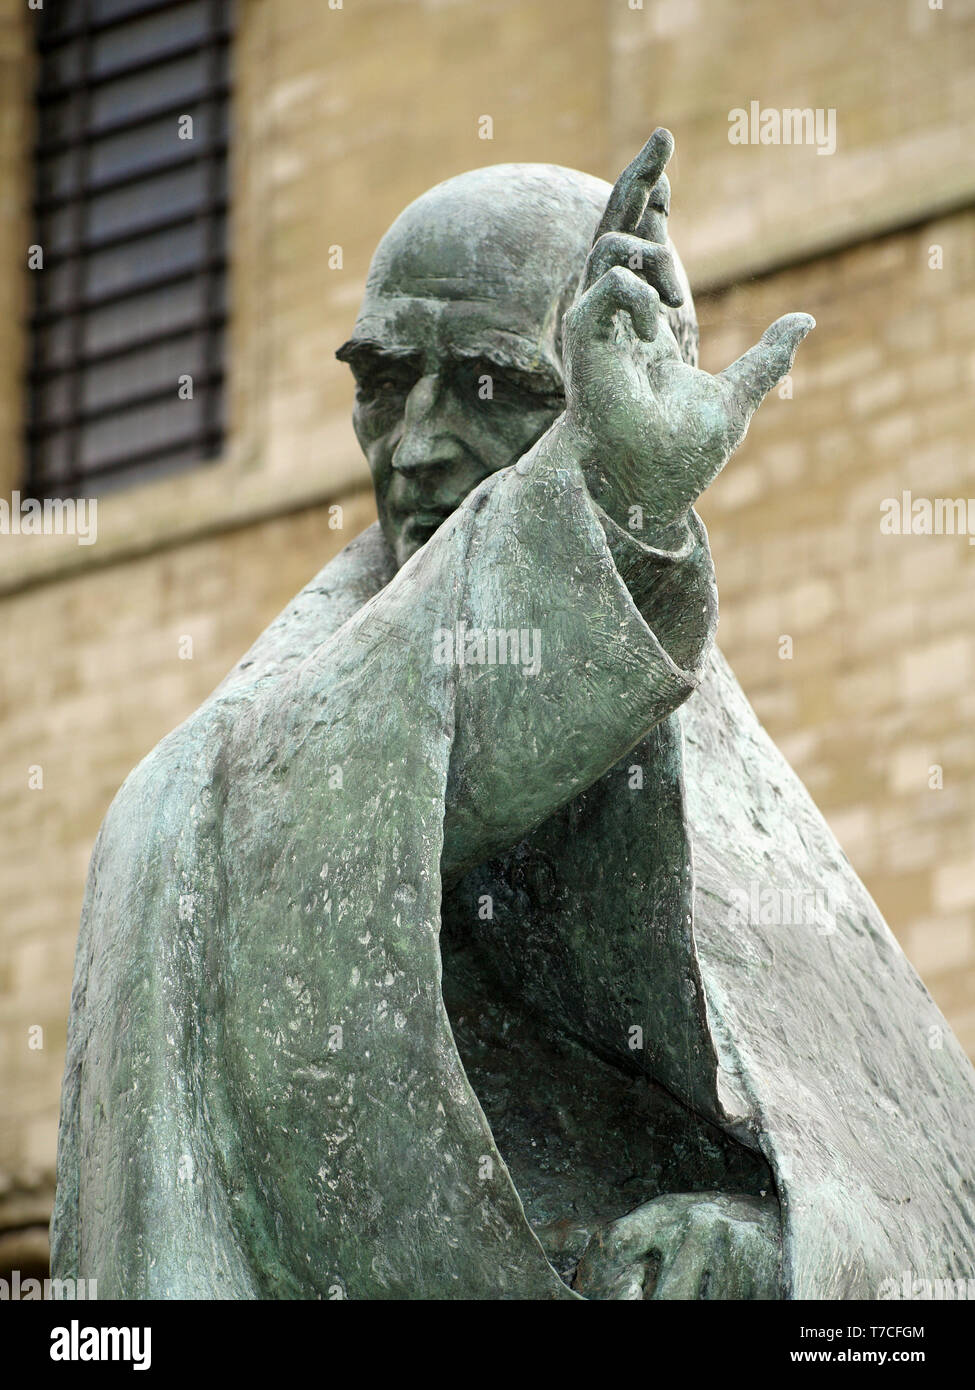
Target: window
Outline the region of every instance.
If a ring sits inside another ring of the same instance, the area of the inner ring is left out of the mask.
[[[32,495],[96,494],[117,483],[162,473],[216,456],[222,444],[230,0],[54,0],[36,13],[38,66],[34,260],[40,247],[43,267],[30,270],[33,301],[28,428],[29,485]]]

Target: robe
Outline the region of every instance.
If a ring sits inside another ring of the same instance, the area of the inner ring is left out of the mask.
[[[101,1298],[574,1298],[537,1231],[586,1199],[611,1216],[667,1190],[772,1192],[781,1213],[783,1298],[874,1298],[903,1274],[963,1278],[975,1268],[971,1155],[975,1146],[975,1073],[810,798],[764,732],[714,643],[718,606],[704,528],[692,512],[684,545],[669,553],[624,532],[592,503],[579,468],[543,442],[517,464],[485,480],[398,573],[377,525],[354,540],[299,594],[204,705],[152,751],[121,787],[99,832],[89,871],[72,996],[52,1234],[54,1276],[97,1279]],[[493,631],[537,638],[537,664],[490,658],[469,635]]]

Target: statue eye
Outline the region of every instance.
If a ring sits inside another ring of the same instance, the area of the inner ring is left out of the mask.
[[[563,400],[562,392],[554,393],[547,377],[484,360],[475,360],[465,367],[470,379],[470,387],[480,399],[492,402],[525,405],[535,408],[550,408],[553,404]]]
[[[356,374],[356,398],[363,402],[375,401],[380,403],[387,404],[396,398],[407,395],[418,378],[416,372],[406,364],[400,367],[384,364],[360,369]]]

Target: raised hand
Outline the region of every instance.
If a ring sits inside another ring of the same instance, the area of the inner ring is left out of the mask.
[[[577,301],[565,317],[562,333],[567,408],[561,424],[574,454],[580,458],[591,494],[613,519],[626,528],[637,507],[642,510],[647,539],[663,546],[675,540],[693,503],[719,473],[743,439],[752,416],[771,388],[790,370],[798,344],[815,324],[809,315],[794,312],[775,321],[755,346],[715,376],[686,364],[660,304],[680,306],[683,291],[665,231],[670,189],[664,169],[673,149],[673,136],[659,128],[616,182],[591,248]]]

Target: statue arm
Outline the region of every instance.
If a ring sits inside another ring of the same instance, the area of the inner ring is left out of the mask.
[[[716,625],[716,591],[704,527],[692,512],[676,550],[653,547],[628,534],[592,501],[580,467],[554,431],[515,467],[489,480],[461,507],[456,526],[445,527],[427,544],[427,564],[457,566],[465,578],[435,631],[453,632],[454,728],[446,799],[442,869],[448,878],[513,844],[603,774],[693,693],[706,665]],[[492,631],[518,637],[518,661],[499,660],[486,637]],[[460,621],[465,651],[457,640]]]
[[[449,876],[508,846],[593,782],[691,694],[703,672],[716,621],[716,599],[707,542],[692,505],[734,454],[765,395],[790,368],[798,345],[814,324],[807,314],[789,314],[773,323],[758,343],[722,372],[711,376],[686,362],[660,305],[679,306],[684,294],[663,226],[670,193],[663,171],[674,144],[669,132],[658,130],[616,183],[587,259],[578,299],[562,321],[566,410],[523,460],[472,493],[460,510],[472,528],[468,554],[470,626],[513,627],[499,615],[519,613],[518,626],[543,649],[531,686],[514,668],[475,663],[458,680],[445,831],[443,869]],[[630,528],[644,520],[653,545],[639,541]],[[454,531],[447,525],[427,546],[447,545]]]

